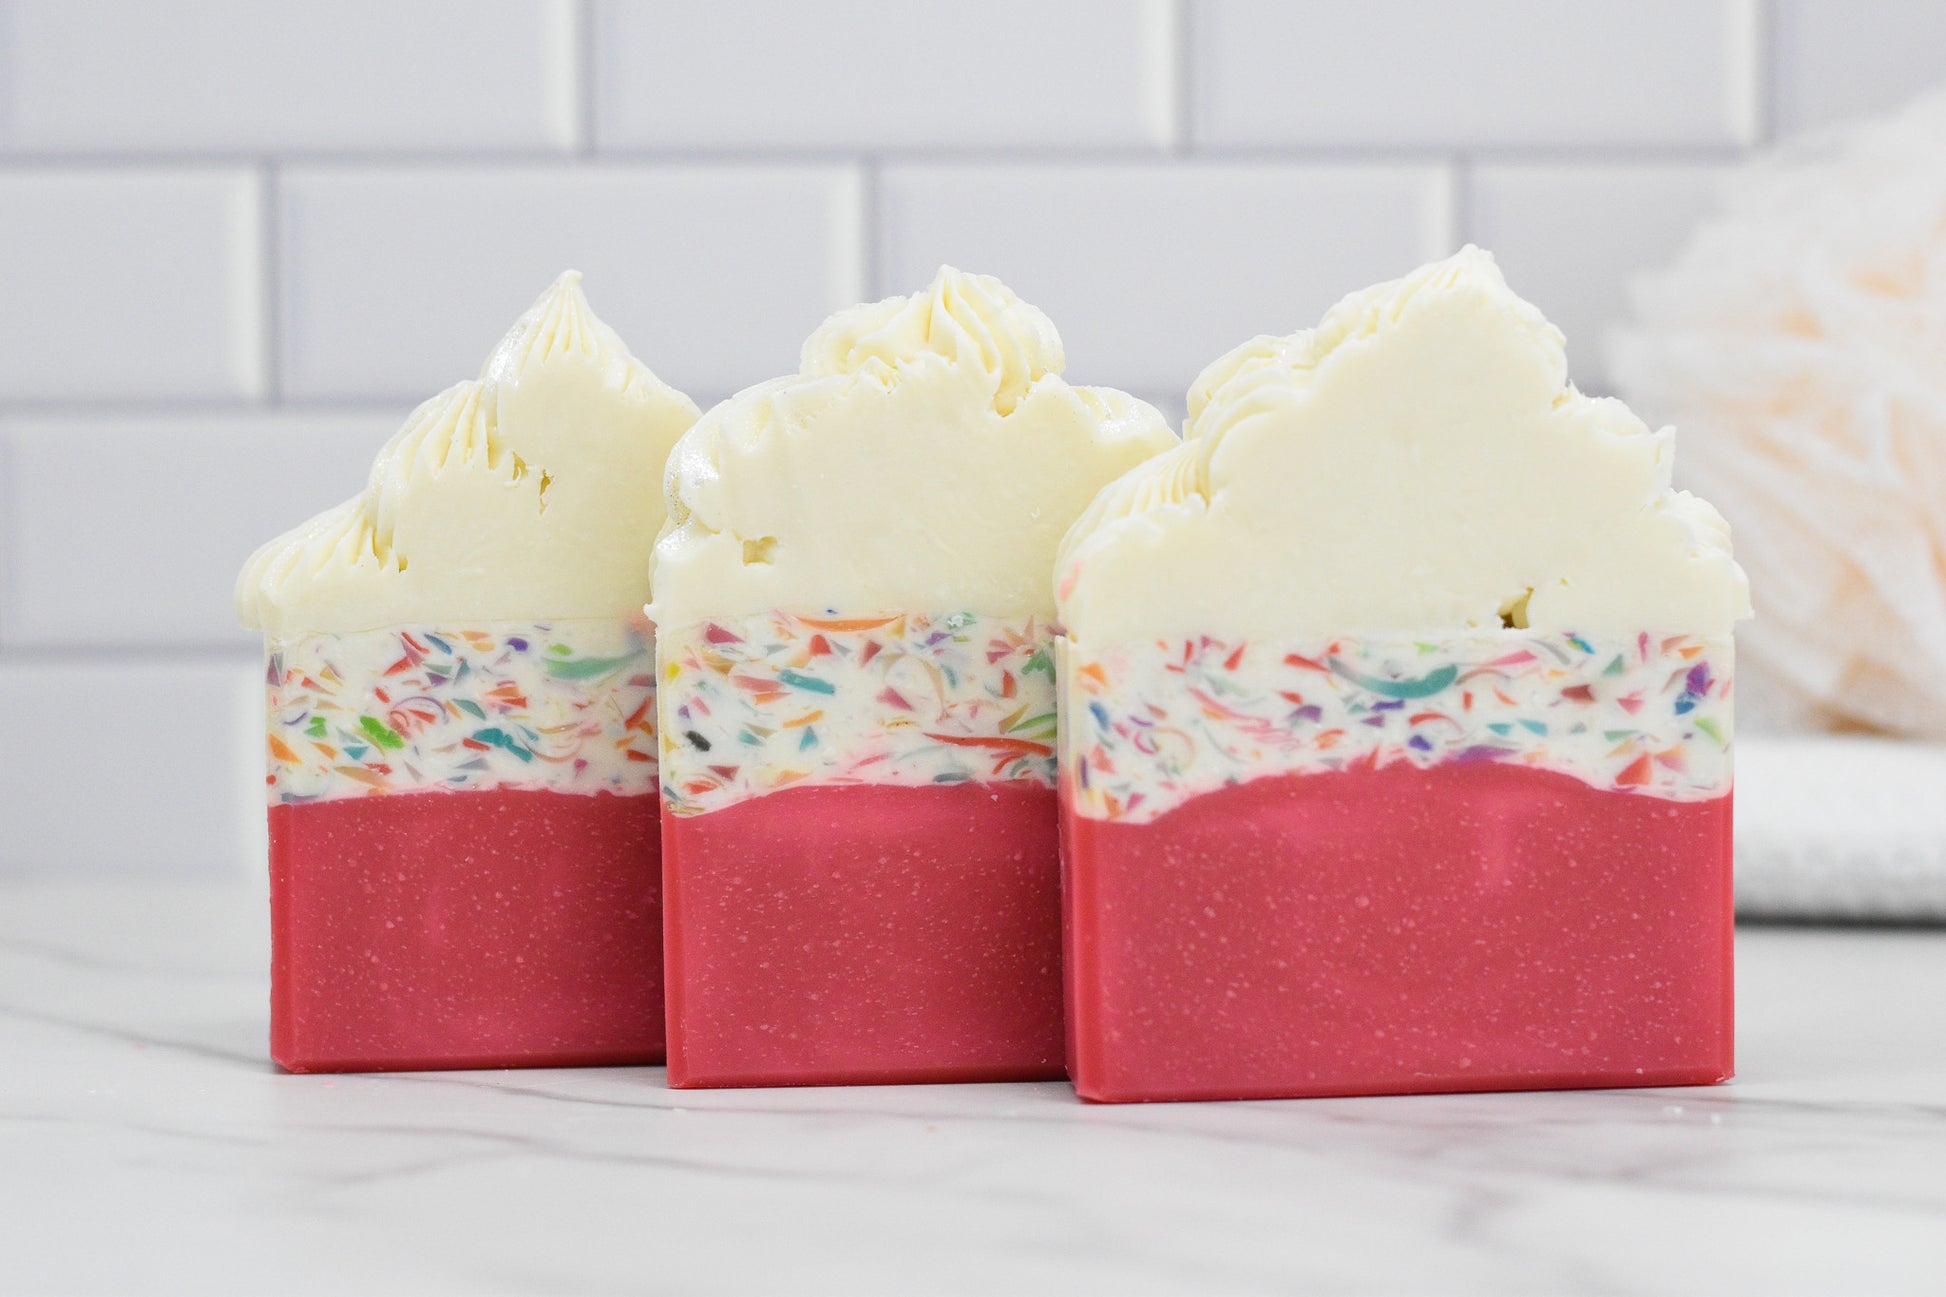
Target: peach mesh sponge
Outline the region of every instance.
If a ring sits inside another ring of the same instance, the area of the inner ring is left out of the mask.
[[[1634,285],[1635,319],[1612,340],[1612,371],[1625,398],[1649,418],[1676,423],[1682,435],[1681,483],[1714,502],[1731,522],[1759,617],[1740,633],[1743,701],[1796,721],[1946,739],[1946,95],[1925,98],[1894,117],[1789,143],[1730,182],[1720,213],[1703,223],[1673,266]]]

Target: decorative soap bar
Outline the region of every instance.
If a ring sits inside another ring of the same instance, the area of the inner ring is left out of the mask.
[[[514,326],[476,381],[463,382],[422,405],[381,453],[363,494],[262,548],[239,580],[240,617],[266,634],[273,952],[271,1035],[274,1060],[295,1072],[660,1062],[663,1052],[654,651],[642,608],[653,541],[665,515],[660,480],[669,448],[698,415],[691,401],[661,384],[591,312],[576,275],[566,275]]]
[[[1105,489],[1066,538],[1058,563],[1069,1068],[1085,1099],[1131,1101],[1718,1082],[1731,1070],[1731,626],[1749,610],[1725,526],[1708,504],[1670,488],[1671,433],[1650,431],[1617,401],[1586,398],[1567,384],[1562,336],[1507,288],[1490,256],[1475,249],[1344,300],[1310,333],[1251,341],[1208,368],[1192,390],[1186,442]]]
[[[654,573],[663,786],[670,1083],[678,1087],[1022,1079],[1063,1073],[1051,570],[1058,539],[1103,483],[1174,442],[1156,411],[1117,392],[1068,386],[1053,326],[995,280],[944,269],[926,291],[840,312],[808,339],[798,374],[754,387],[713,410],[681,440],[670,461],[670,524],[657,548]]]

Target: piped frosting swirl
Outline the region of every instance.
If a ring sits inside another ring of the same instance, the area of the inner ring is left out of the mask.
[[[1100,645],[1199,634],[1280,643],[1335,635],[1436,636],[1512,627],[1627,636],[1644,630],[1722,636],[1750,609],[1722,519],[1706,502],[1670,487],[1673,433],[1651,431],[1618,401],[1584,396],[1568,385],[1563,338],[1533,307],[1512,294],[1488,253],[1474,249],[1344,299],[1315,329],[1281,338],[1257,337],[1211,364],[1191,388],[1186,442],[1106,487],[1064,539],[1056,566],[1061,621],[1075,640]]]
[[[1061,342],[1048,318],[994,279],[945,268],[918,294],[843,310],[813,333],[803,348],[800,372],[746,390],[709,412],[680,442],[669,461],[669,522],[656,550],[652,617],[664,628],[773,612],[855,616],[950,609],[991,617],[1047,617],[1052,611],[1051,567],[1058,538],[1103,482],[1175,442],[1157,411],[1116,390],[1073,387],[1063,380]]]
[[[665,512],[659,481],[669,448],[699,414],[693,403],[655,378],[590,308],[576,272],[567,272],[518,321],[486,362],[480,378],[459,383],[418,407],[378,455],[363,493],[263,546],[244,567],[236,591],[239,619],[275,638],[322,633],[351,633],[403,625],[627,618],[647,599],[649,556]]]

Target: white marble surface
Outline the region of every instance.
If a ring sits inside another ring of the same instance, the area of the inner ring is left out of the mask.
[[[107,885],[0,889],[0,1292],[1063,1292],[1818,1292],[1939,1294],[1946,1282],[1946,931],[1746,929],[1740,936],[1741,1078],[1718,1089],[1103,1108],[1080,1105],[1062,1085],[671,1093],[657,1069],[328,1077],[279,1076],[265,1060],[264,902],[252,892]]]

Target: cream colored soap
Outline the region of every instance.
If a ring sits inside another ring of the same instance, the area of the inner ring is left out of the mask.
[[[670,448],[699,415],[695,404],[657,379],[592,312],[575,271],[563,275],[515,325],[474,380],[459,383],[420,406],[380,453],[362,494],[262,547],[245,566],[236,591],[242,623],[278,639],[304,633],[344,634],[397,625],[450,626],[472,622],[627,618],[647,600],[651,547],[665,517],[660,475]]]
[[[712,618],[772,612],[855,615],[900,611],[969,612],[998,617],[1050,616],[1052,564],[1060,537],[1104,482],[1176,442],[1156,410],[1116,390],[1072,386],[1064,381],[1061,342],[1048,318],[993,279],[944,268],[922,292],[841,311],[805,343],[798,373],[750,388],[709,412],[677,445],[668,468],[669,522],[656,551],[652,616],[665,630]]]
[[[1568,384],[1562,334],[1511,292],[1489,254],[1469,247],[1454,257],[1343,299],[1312,331],[1254,339],[1211,364],[1192,386],[1185,443],[1141,465],[1102,491],[1063,541],[1056,576],[1061,620],[1074,643],[1097,646],[1197,634],[1292,643],[1339,635],[1433,637],[1510,624],[1602,636],[1665,630],[1719,637],[1750,612],[1746,583],[1732,557],[1727,526],[1706,502],[1671,488],[1672,432],[1650,430],[1617,400],[1586,397]]]

